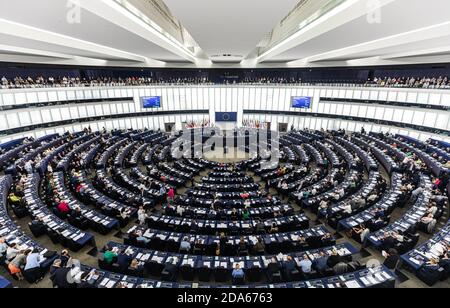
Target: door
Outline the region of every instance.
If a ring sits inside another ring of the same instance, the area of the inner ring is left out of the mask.
[[[288,123],[279,123],[278,126],[278,131],[281,133],[286,133],[288,130]]]

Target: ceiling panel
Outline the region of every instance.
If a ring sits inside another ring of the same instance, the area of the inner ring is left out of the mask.
[[[380,23],[369,23],[367,16],[360,17],[329,32],[324,34],[281,54],[270,59],[267,61],[285,61],[294,60],[354,45],[421,28],[428,26],[450,21],[450,17],[449,4],[448,0],[434,0],[426,2],[426,7],[424,7],[425,2],[422,0],[397,0],[381,8]]]
[[[210,56],[227,54],[244,57],[252,51],[263,38],[268,33],[274,28],[276,24],[290,12],[298,2],[298,0],[284,0],[280,1],[268,0],[188,0],[184,1],[176,0],[164,0],[174,16],[178,19],[189,32],[204,51]]]
[[[164,49],[155,44],[145,40],[138,36],[103,19],[85,10],[81,10],[80,19],[80,23],[68,23],[67,18],[68,10],[66,6],[67,1],[57,0],[41,0],[37,1],[23,0],[15,0],[14,5],[12,5],[6,1],[0,1],[0,18],[24,24],[45,30],[88,41],[151,58],[158,60],[179,61],[183,61],[183,58]]]

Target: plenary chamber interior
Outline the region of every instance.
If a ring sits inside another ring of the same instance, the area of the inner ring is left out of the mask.
[[[143,288],[188,290],[177,302],[196,300],[255,303],[279,302],[278,289],[393,288],[449,288],[450,108],[450,13],[447,0],[422,1],[418,0],[284,0],[280,3],[266,0],[147,0],[42,0],[38,1],[16,0],[13,4],[0,0],[0,288],[113,289]],[[206,297],[215,290],[223,290],[224,297]],[[188,297],[194,290],[205,296]]]

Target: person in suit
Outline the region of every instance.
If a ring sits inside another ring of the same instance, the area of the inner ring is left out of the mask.
[[[247,243],[245,241],[244,237],[241,237],[238,245],[238,254],[249,252],[247,250]]]
[[[279,263],[275,257],[274,257],[270,260],[272,261],[268,264],[266,274],[267,272],[267,278],[270,283],[271,281],[272,283],[274,274],[279,273],[281,269],[281,267]]]
[[[229,226],[230,234],[237,234],[239,230],[239,227],[234,223]]]
[[[122,250],[118,253],[117,258],[117,262],[119,266],[119,269],[121,273],[126,273],[126,271],[128,268],[132,260],[131,256],[129,255],[127,251],[124,251]]]
[[[417,274],[422,280],[427,281],[435,282],[438,281],[441,276],[439,272],[440,267],[439,262],[439,260],[434,258],[422,265]]]
[[[282,266],[284,275],[286,279],[287,280],[291,280],[292,272],[295,270],[296,266],[295,262],[292,258],[291,256],[287,256],[286,261],[284,261]]]
[[[224,234],[226,233],[221,233],[220,236],[220,245],[221,247],[225,247],[228,242],[228,239],[226,235]]]
[[[231,220],[236,221],[238,218],[238,213],[236,209],[237,208],[233,208],[231,213],[230,216]]]
[[[327,261],[327,266],[330,268],[332,268],[341,262],[342,258],[341,257],[336,250],[333,250],[333,251],[329,257]]]
[[[385,233],[382,239],[381,249],[385,251],[389,251],[390,249],[394,248],[395,244],[395,238],[391,235],[393,234],[386,232],[388,233]]]
[[[197,221],[193,220],[190,227],[191,231],[190,229],[190,233],[195,234],[197,234],[199,231],[199,227]]]
[[[254,246],[253,249],[253,253],[257,255],[260,254],[264,254],[265,250],[265,245],[262,239],[263,238],[258,238],[257,242]]]
[[[169,279],[172,281],[176,280],[178,273],[178,268],[176,264],[177,262],[176,258],[169,258],[168,262],[166,263],[163,271],[168,273],[169,275]]]
[[[63,250],[61,253],[60,259],[61,263],[61,267],[65,267],[70,259],[71,257],[68,251],[69,250]]]
[[[328,256],[325,252],[321,251],[319,257],[314,260],[314,266],[318,273],[323,274],[328,268],[328,264],[327,266],[328,260]]]
[[[392,270],[396,269],[398,263],[400,259],[397,250],[393,249],[391,249],[387,252],[383,251],[383,253],[382,253],[385,258],[384,264],[387,268]]]
[[[257,234],[261,235],[266,233],[265,227],[263,222],[260,220],[258,220],[256,226],[255,225],[255,230],[256,234]]]
[[[269,231],[270,234],[274,234],[279,232],[279,229],[277,225],[275,224],[277,223],[273,223]]]
[[[53,286],[62,289],[72,288],[74,286],[68,282],[68,279],[71,269],[67,267],[63,267],[60,259],[57,260],[55,260],[51,268],[50,273],[50,278],[53,282]]]
[[[43,218],[38,217],[38,218],[34,220],[30,223],[29,227],[32,232],[37,235],[41,235],[46,233],[46,227],[42,219]]]

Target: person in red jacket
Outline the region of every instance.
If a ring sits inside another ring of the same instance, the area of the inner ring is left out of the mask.
[[[63,214],[69,214],[70,210],[68,203],[65,201],[61,201],[58,205],[58,211]]]
[[[175,192],[173,188],[171,187],[168,192],[167,196],[168,202],[172,202],[173,201],[175,196]]]

